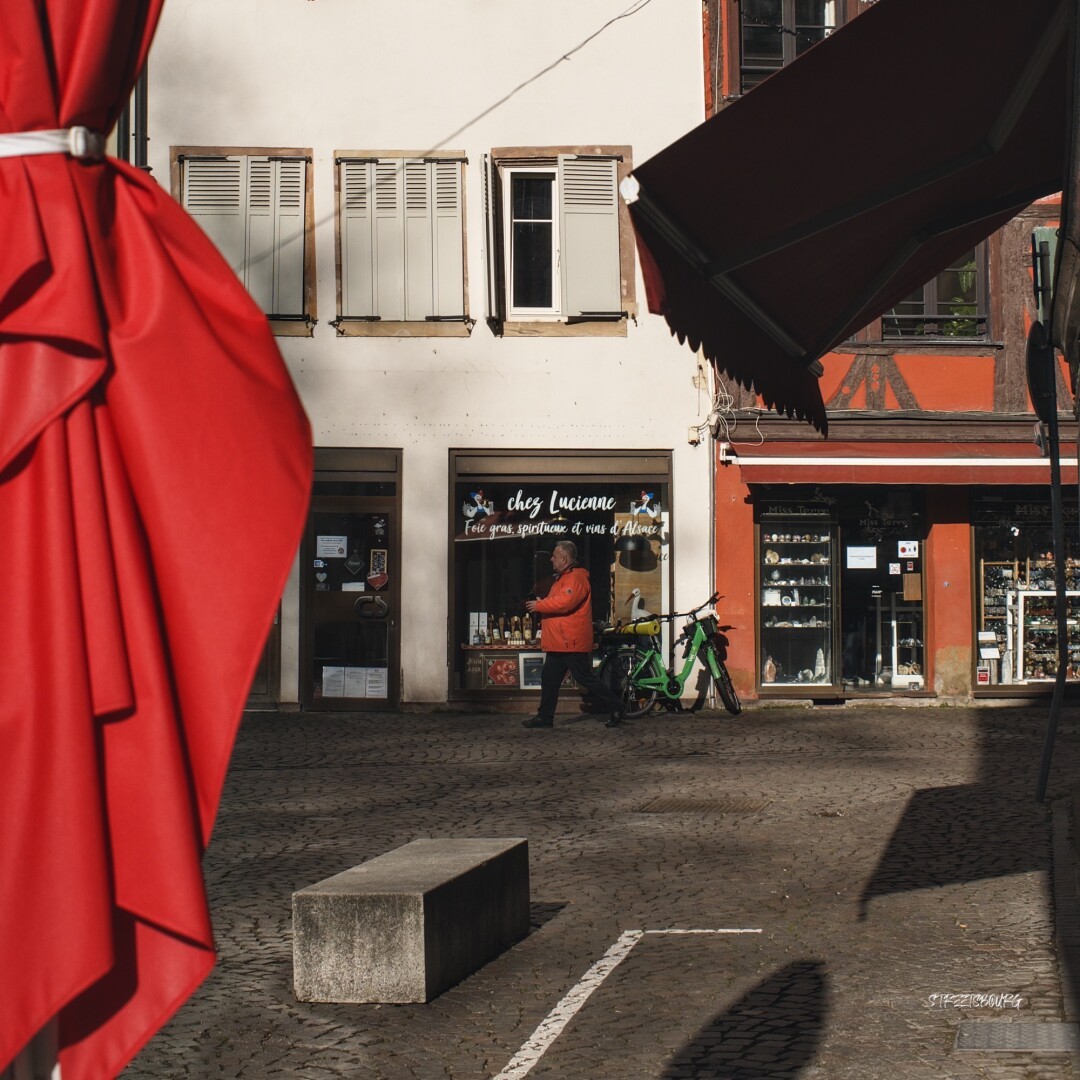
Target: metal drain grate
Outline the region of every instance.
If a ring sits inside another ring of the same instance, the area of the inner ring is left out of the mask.
[[[675,796],[660,796],[650,800],[637,809],[640,813],[691,813],[714,814],[742,814],[755,813],[765,810],[772,802],[768,799],[757,799],[745,797],[724,797],[709,799]]]
[[[955,1045],[955,1050],[1023,1052],[1080,1052],[1080,1026],[1072,1023],[992,1021],[962,1021],[958,1028]]]

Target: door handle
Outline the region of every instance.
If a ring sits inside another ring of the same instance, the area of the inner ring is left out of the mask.
[[[389,607],[381,597],[372,595],[360,595],[354,603],[354,610],[358,618],[373,619],[385,619],[389,612]]]

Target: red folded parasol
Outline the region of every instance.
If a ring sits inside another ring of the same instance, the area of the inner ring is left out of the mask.
[[[200,869],[244,700],[302,529],[311,477],[310,430],[265,320],[205,236],[153,180],[122,162],[37,154],[0,158],[0,417],[0,649],[5,675],[0,704],[0,877],[1,1069],[57,1015],[63,1080],[115,1075],[214,966],[213,940]],[[94,133],[110,130],[146,56],[162,0],[5,0],[0,52],[0,134],[86,126]]]

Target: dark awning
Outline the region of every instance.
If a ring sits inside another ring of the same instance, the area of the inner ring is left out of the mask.
[[[650,309],[665,316],[673,332],[779,411],[826,429],[825,411],[816,378],[818,358],[916,289],[1035,199],[1062,189],[1069,108],[1070,27],[1077,0],[1026,0],[1022,3],[988,4],[981,0],[880,0],[877,4],[742,98],[633,171],[638,198],[628,189]]]

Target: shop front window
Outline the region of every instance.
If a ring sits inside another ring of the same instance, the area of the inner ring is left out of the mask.
[[[538,692],[542,650],[542,622],[525,611],[525,599],[545,596],[553,584],[551,558],[555,543],[566,539],[576,544],[579,564],[590,572],[593,622],[604,626],[645,614],[670,611],[670,521],[667,483],[632,481],[547,480],[530,476],[519,481],[500,478],[462,480],[455,484],[453,506],[453,566],[451,691]]]
[[[976,565],[977,638],[976,645],[976,688],[1014,684],[1036,684],[1057,678],[1059,655],[1055,602],[1055,564],[1049,496],[1035,497],[1029,492],[985,494],[976,498],[974,510],[974,542]],[[1074,499],[1065,503],[1065,563],[1068,641],[1067,679],[1080,678],[1080,553],[1077,549],[1077,506]]]
[[[758,493],[759,589],[759,684],[763,690],[830,688],[840,692],[866,693],[923,690],[925,686],[925,655],[922,587],[923,519],[919,497],[907,492],[874,492],[855,487],[795,488],[778,495],[766,490]]]
[[[922,576],[924,550],[921,500],[904,491],[890,491],[846,503],[841,517],[840,618],[843,685],[858,691],[919,691],[926,688]]]
[[[814,504],[778,506],[764,516],[761,531],[761,612],[760,621],[761,679],[763,687],[802,684],[832,685],[834,681],[834,584],[836,533],[831,507]]]

